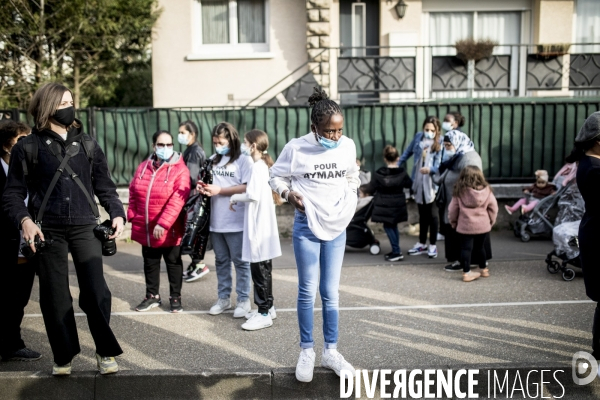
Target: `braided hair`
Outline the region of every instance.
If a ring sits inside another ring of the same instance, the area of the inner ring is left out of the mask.
[[[308,101],[310,106],[312,107],[311,116],[311,121],[316,127],[322,122],[324,117],[328,117],[328,120],[332,116],[337,114],[342,115],[342,111],[339,105],[334,101],[330,99],[325,91],[314,86],[314,93],[310,96]]]

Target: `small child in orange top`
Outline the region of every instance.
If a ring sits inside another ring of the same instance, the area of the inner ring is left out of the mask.
[[[486,264],[485,240],[496,220],[498,211],[497,201],[481,170],[475,166],[467,166],[462,170],[459,178],[454,187],[452,199],[449,205],[448,216],[450,224],[459,234],[461,248],[460,261],[463,268],[463,281],[469,282],[480,277],[489,277],[489,270]],[[480,266],[481,272],[474,272],[470,270],[471,256],[473,249],[480,254]]]
[[[535,172],[536,182],[534,185],[524,188],[523,191],[526,195],[532,195],[530,196],[525,196],[519,200],[512,206],[505,205],[505,208],[509,215],[521,208],[521,213],[524,214],[532,211],[538,202],[542,199],[548,196],[556,193],[556,186],[553,184],[548,182],[549,178],[547,170],[539,170]]]

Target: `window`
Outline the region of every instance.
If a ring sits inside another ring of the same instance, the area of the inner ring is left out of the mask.
[[[490,39],[496,41],[500,46],[496,46],[494,54],[510,54],[511,50],[509,46],[501,46],[502,45],[516,45],[520,43],[521,17],[521,12],[471,12],[463,13],[455,12],[445,13],[430,13],[430,45],[442,45],[453,46],[457,40],[469,38],[482,39]],[[435,55],[454,55],[454,48],[441,48],[434,51]]]
[[[193,25],[194,45],[194,52],[186,59],[217,59],[240,58],[270,58],[268,38],[268,0],[192,0],[194,5]]]
[[[600,2],[597,0],[576,0],[574,27],[575,35],[574,39],[575,43],[600,43]],[[579,53],[596,53],[600,52],[600,45],[592,46],[588,45],[586,46],[573,46],[570,52]]]

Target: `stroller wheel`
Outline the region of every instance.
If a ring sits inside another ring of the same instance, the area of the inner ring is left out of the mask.
[[[381,249],[379,245],[380,244],[372,244],[369,249],[369,250],[372,255],[378,255],[380,253]]]
[[[560,264],[556,261],[552,261],[547,263],[547,268],[549,273],[554,274],[558,273],[558,272],[560,269]]]
[[[531,237],[528,233],[523,233],[522,235],[521,233],[521,238],[522,242],[526,242],[530,241]]]
[[[565,281],[569,281],[573,280],[575,276],[575,272],[573,269],[567,268],[566,268],[563,273],[562,276]]]

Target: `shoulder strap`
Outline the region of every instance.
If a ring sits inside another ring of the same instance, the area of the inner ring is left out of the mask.
[[[38,162],[38,141],[36,135],[30,135],[23,139],[24,143],[25,158],[22,161],[23,173],[28,184],[37,166]]]
[[[55,173],[52,180],[49,185],[44,197],[41,205],[36,217],[36,223],[41,225],[42,224],[44,212],[51,194],[55,187],[57,182],[61,175],[68,161],[71,157],[71,152],[67,151],[65,157],[60,160],[60,164]],[[52,145],[54,143],[50,143],[49,147],[55,156],[57,155]]]
[[[85,151],[87,157],[91,165],[93,166],[95,144],[92,138],[92,137],[87,134],[84,133],[82,136],[82,140],[81,141]]]

